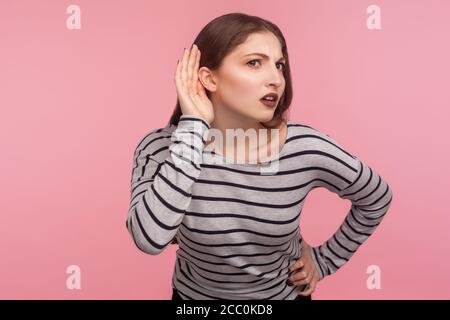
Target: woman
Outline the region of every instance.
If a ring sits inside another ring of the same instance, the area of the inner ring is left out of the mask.
[[[126,225],[137,247],[148,254],[158,255],[171,243],[179,243],[172,280],[173,299],[266,299],[309,300],[318,282],[344,265],[381,222],[392,202],[392,191],[379,174],[358,158],[348,152],[328,135],[311,127],[286,119],[285,115],[293,98],[287,47],[280,29],[267,20],[239,13],[232,13],[218,17],[205,26],[189,49],[185,48],[182,59],[177,64],[175,75],[177,105],[168,125],[147,133],[135,150],[132,177],[132,193]],[[322,245],[312,248],[303,240],[299,227],[300,215],[307,193],[317,187],[323,187],[352,202],[352,206],[340,228]]]

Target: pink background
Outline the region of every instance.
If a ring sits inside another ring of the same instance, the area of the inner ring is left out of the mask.
[[[447,207],[450,178],[449,165],[450,49],[448,38],[450,27],[450,2],[442,0],[366,1],[209,1],[5,1],[0,1],[0,137],[1,141],[0,254],[0,299],[169,299],[176,246],[171,246],[159,256],[146,255],[136,248],[125,227],[130,191],[132,156],[137,143],[148,131],[165,125],[174,109],[176,94],[173,76],[178,58],[205,24],[219,15],[238,11],[269,19],[280,27],[287,40],[293,77],[294,97],[289,118],[326,132],[378,172],[392,187],[394,198],[390,211],[378,229],[342,269],[320,282],[313,295],[313,299],[450,299],[450,216]],[[307,241],[316,246],[331,236],[347,213],[351,203],[324,189],[316,189],[309,195],[302,217],[302,231]],[[66,9],[71,3],[81,7],[81,30],[68,30]],[[381,30],[368,30],[366,9],[371,3],[381,7]],[[77,264],[81,269],[81,290],[68,290],[66,267]],[[366,284],[370,264],[381,267],[381,289],[369,290]]]

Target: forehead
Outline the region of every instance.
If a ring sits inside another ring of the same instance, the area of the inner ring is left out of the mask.
[[[281,49],[281,45],[279,41],[273,33],[269,32],[264,33],[254,33],[248,36],[245,42],[236,47],[230,54],[230,58],[241,58],[247,54],[254,53],[260,53],[265,54],[274,59],[277,59],[284,56]]]

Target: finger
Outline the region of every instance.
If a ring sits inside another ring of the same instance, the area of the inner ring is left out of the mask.
[[[291,270],[291,272],[295,270],[303,267],[304,265],[304,263],[302,259],[300,259],[296,261],[289,269],[290,272]]]
[[[298,294],[305,295],[310,295],[311,293],[315,291],[317,284],[319,280],[318,275],[317,276],[312,278],[311,282],[310,282],[308,287],[303,291]],[[310,290],[308,293],[308,289]]]
[[[181,88],[181,76],[182,60],[178,60],[176,69],[175,78],[175,83],[177,91],[178,92],[180,92]]]
[[[197,86],[198,76],[198,65],[197,63],[198,59],[199,51],[196,45],[194,43],[193,48],[194,52],[192,58],[192,65],[191,72],[192,72],[190,80],[191,92],[192,96],[194,97],[198,96]]]
[[[193,86],[196,95],[199,95],[199,89],[198,84],[199,80],[198,76],[198,72],[200,60],[200,49],[199,51],[197,47],[196,61],[195,62],[193,73],[194,71],[193,78]]]
[[[317,279],[315,279],[313,278],[309,285],[309,286],[312,290],[314,292],[317,285],[317,281],[318,283]]]
[[[189,54],[188,67],[187,72],[188,70],[188,75],[187,77],[189,94],[192,96],[194,93],[196,88],[193,85],[193,77],[194,73],[193,71],[195,63],[196,57],[196,50],[195,45],[193,45],[190,50]]]
[[[309,296],[312,292],[313,294],[313,292],[312,288],[308,287],[306,288],[309,288],[305,290],[298,293],[299,296]]]
[[[187,67],[188,57],[189,52],[188,52],[187,48],[184,48],[183,58],[182,59],[181,78],[181,84],[185,90],[186,87],[187,81]]]
[[[307,275],[307,276],[300,280],[295,280],[293,281],[293,285],[298,286],[308,284],[311,282],[313,278],[312,275],[308,274],[310,275]]]
[[[299,292],[299,295],[306,296],[307,296],[313,293],[315,290],[317,282],[313,280],[303,291]]]
[[[176,79],[179,68],[180,62],[179,64],[180,60],[177,60],[177,62],[174,74],[174,78]]]
[[[205,89],[203,85],[199,79],[197,82],[197,91],[199,96],[202,97],[206,97],[206,94]]]
[[[298,281],[302,280],[306,278],[307,278],[308,274],[307,270],[303,270],[303,268],[301,271],[297,271],[292,274],[289,278],[292,283]]]
[[[310,279],[308,278],[312,278],[312,273],[308,270],[305,269],[307,268],[303,268],[301,271],[297,271],[293,273],[290,277],[292,283],[300,281]]]

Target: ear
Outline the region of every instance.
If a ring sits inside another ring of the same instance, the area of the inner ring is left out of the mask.
[[[215,92],[217,89],[217,87],[215,75],[209,68],[202,66],[198,71],[198,76],[199,80],[206,89],[211,92]]]

